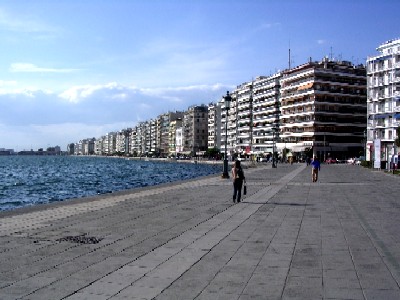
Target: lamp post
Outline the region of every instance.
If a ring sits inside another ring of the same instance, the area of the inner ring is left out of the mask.
[[[227,179],[229,178],[228,167],[227,148],[227,130],[228,116],[228,112],[230,107],[230,103],[232,99],[230,95],[228,90],[226,96],[224,96],[224,100],[226,113],[225,124],[225,150],[223,166],[223,173],[221,177]]]

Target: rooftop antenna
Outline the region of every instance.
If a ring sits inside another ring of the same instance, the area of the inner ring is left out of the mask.
[[[289,51],[288,56],[289,62],[288,60],[289,71],[291,68],[291,54],[290,43],[290,39],[289,41]]]
[[[330,61],[334,60],[333,59],[332,45],[330,48]]]

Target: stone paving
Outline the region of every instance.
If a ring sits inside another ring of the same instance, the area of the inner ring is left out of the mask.
[[[303,164],[281,165],[274,169],[267,163],[245,170],[249,193],[241,204],[232,204],[232,181],[216,176],[76,200],[0,214],[0,299],[70,299],[158,299],[383,299],[400,299],[400,177],[351,165],[323,165],[318,183],[311,183],[311,170]]]

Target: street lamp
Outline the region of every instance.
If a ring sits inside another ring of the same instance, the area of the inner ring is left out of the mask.
[[[275,147],[276,145],[275,142],[276,144],[275,137],[277,136],[275,136],[277,129],[278,128],[274,127],[272,128],[273,138],[273,145],[272,162],[272,168],[277,168],[277,164],[275,156],[275,149],[276,151]]]
[[[221,177],[225,179],[227,179],[229,178],[228,167],[227,148],[227,130],[228,116],[228,112],[230,107],[230,103],[232,99],[230,95],[228,90],[226,96],[224,96],[224,100],[226,113],[225,122],[225,150],[223,166],[223,173]]]

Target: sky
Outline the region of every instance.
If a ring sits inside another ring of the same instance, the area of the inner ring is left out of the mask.
[[[377,55],[376,48],[387,40],[400,38],[400,27],[398,21],[400,1],[396,0],[318,0],[114,0],[0,0],[0,147],[17,151],[59,146],[65,151],[68,144],[87,138],[98,138],[107,133],[134,126],[139,122],[149,120],[169,111],[185,111],[190,106],[217,102],[229,90],[258,76],[267,76],[289,67],[289,47],[292,67],[307,62],[310,58],[318,62],[325,56],[364,65],[368,56]]]

